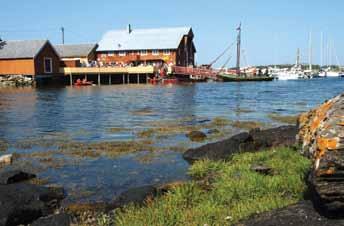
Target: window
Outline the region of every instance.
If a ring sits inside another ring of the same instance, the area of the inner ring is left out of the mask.
[[[141,50],[140,53],[141,56],[147,55],[147,50]]]
[[[118,55],[121,56],[126,56],[126,52],[124,51],[120,51]]]
[[[163,54],[166,55],[170,55],[171,51],[170,53],[170,50],[163,50]]]
[[[152,55],[156,55],[154,56],[159,55],[159,50],[152,50]]]
[[[44,72],[47,73],[52,73],[52,58],[44,58]]]
[[[108,55],[109,56],[114,56],[114,53],[113,52],[109,52]]]

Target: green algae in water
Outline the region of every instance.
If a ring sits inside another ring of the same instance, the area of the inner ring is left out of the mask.
[[[287,115],[282,115],[274,113],[273,114],[269,114],[268,117],[273,120],[277,122],[288,124],[296,124],[297,120],[299,116],[297,115],[291,115],[293,116]]]

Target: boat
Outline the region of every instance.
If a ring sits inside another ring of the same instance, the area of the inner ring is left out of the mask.
[[[92,81],[82,80],[78,79],[74,84],[74,86],[92,86],[93,84],[93,82]]]
[[[250,81],[254,82],[259,81],[273,81],[274,79],[274,77],[270,76],[250,76],[242,75],[232,74],[224,73],[220,73],[219,76],[222,80],[224,82],[246,82]]]
[[[153,85],[169,85],[178,84],[178,82],[179,82],[177,78],[149,78],[148,82]]]
[[[231,58],[230,56],[229,58],[223,67],[222,67],[217,75],[223,82],[240,82],[259,81],[270,81],[274,80],[274,77],[265,75],[263,75],[261,70],[259,70],[258,76],[256,73],[256,68],[244,68],[242,74],[242,71],[240,67],[241,41],[241,22],[239,26],[237,29],[238,33],[237,38],[237,50],[236,69],[234,70],[224,70],[224,67],[228,62]]]

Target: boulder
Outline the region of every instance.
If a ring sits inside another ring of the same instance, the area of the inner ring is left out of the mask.
[[[13,159],[13,155],[11,154],[6,154],[8,155],[4,155],[0,156],[0,166],[3,166],[11,164]]]
[[[39,218],[39,217],[46,216],[53,213],[55,209],[59,206],[60,201],[64,198],[64,194],[63,189],[53,189],[30,184],[11,184],[9,185],[0,185],[0,226],[6,225],[7,226],[23,224],[28,224]]]
[[[313,168],[308,180],[314,204],[317,208],[323,214],[329,217],[344,218],[344,93],[326,102],[317,108],[301,115],[298,121],[299,129],[298,140],[302,148],[301,152],[313,160]]]
[[[192,141],[200,142],[205,141],[203,140],[207,138],[207,135],[204,133],[200,131],[193,131],[189,133],[186,136]]]
[[[192,162],[203,159],[218,160],[225,160],[230,158],[233,154],[243,152],[251,152],[273,147],[284,146],[291,146],[296,143],[296,139],[295,139],[297,132],[296,126],[281,126],[281,127],[264,130],[256,129],[250,131],[249,133],[245,132],[235,135],[228,139],[221,141],[213,143],[207,144],[203,146],[186,151],[183,156],[185,160],[192,163]]]
[[[316,211],[315,211],[311,202],[309,201],[303,201],[293,205],[280,209],[252,216],[248,219],[238,223],[237,226],[335,226],[333,225],[340,226],[344,226],[344,220],[338,220],[328,219],[322,216]]]
[[[16,183],[24,181],[29,180],[36,177],[36,175],[20,171],[21,170],[7,170],[0,173],[0,185],[3,185]]]
[[[145,186],[134,188],[132,188],[124,192],[117,197],[113,204],[113,208],[117,208],[122,207],[130,203],[139,204],[139,205],[144,203],[144,202],[148,197],[152,197],[156,196],[157,192],[157,188],[153,186]]]
[[[273,169],[270,167],[269,167],[262,165],[252,165],[250,169],[251,169],[251,170],[264,175],[273,175]]]
[[[63,213],[59,214],[53,215],[46,217],[44,217],[40,218],[32,223],[31,226],[70,226],[71,224],[71,216],[67,214]]]

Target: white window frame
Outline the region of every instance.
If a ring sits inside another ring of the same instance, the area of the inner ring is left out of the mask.
[[[152,55],[157,56],[161,53],[160,52],[159,50],[152,50]]]
[[[113,56],[116,55],[112,52],[109,52],[108,55],[109,56]]]
[[[51,57],[44,57],[44,73],[48,74],[52,74],[53,72],[53,61]],[[46,60],[49,60],[50,62],[50,71],[47,71],[46,64]]]
[[[126,56],[127,55],[126,51],[119,51],[118,54],[120,56]]]
[[[169,50],[165,50],[167,49],[163,50],[163,55],[171,55],[171,51]]]
[[[140,50],[140,54],[141,56],[145,56],[148,55],[148,51],[146,50]]]

